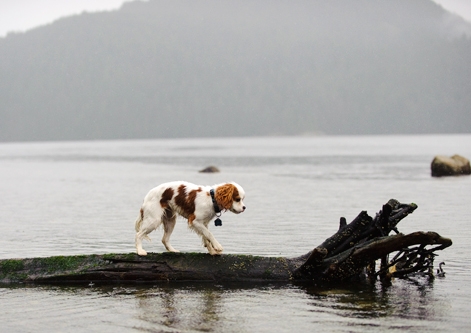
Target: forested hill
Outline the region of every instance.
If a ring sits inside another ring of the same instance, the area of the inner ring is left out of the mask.
[[[58,20],[52,24],[0,38],[0,141],[100,139],[213,136],[332,134],[431,133],[471,132],[471,25],[445,11],[430,0],[282,0],[151,0],[147,2],[125,3],[118,11],[87,13]]]

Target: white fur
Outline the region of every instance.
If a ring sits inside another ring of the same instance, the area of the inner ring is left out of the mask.
[[[224,207],[221,202],[217,202],[222,211],[229,210],[237,214],[242,213],[246,208],[243,202],[245,197],[245,193],[241,186],[235,183],[227,183],[210,186],[199,186],[188,182],[178,181],[162,184],[150,190],[145,197],[138,217],[135,223],[136,234],[135,239],[137,253],[144,257],[147,253],[142,247],[142,239],[149,239],[148,234],[156,229],[162,224],[164,228],[164,233],[162,242],[168,251],[173,252],[179,252],[170,245],[169,240],[175,226],[177,214],[189,220],[188,221],[189,227],[202,237],[203,243],[211,255],[222,254],[223,248],[208,229],[208,224],[216,215],[212,199],[209,192],[212,188],[217,193],[224,193],[223,189],[234,187],[238,190],[233,192],[238,193],[237,200],[230,200],[231,202]]]

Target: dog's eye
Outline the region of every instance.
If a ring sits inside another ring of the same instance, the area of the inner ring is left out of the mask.
[[[238,198],[234,200],[237,202],[240,202],[241,200],[242,199]]]

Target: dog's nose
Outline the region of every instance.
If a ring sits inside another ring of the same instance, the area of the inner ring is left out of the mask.
[[[243,206],[242,208],[245,212],[246,207],[247,206]]]

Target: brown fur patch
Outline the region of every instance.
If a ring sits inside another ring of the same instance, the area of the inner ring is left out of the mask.
[[[233,206],[232,205],[234,198],[238,197],[240,200],[240,196],[238,191],[236,187],[232,184],[225,184],[221,186],[220,186],[216,189],[215,198],[218,204],[224,209],[229,209]]]
[[[168,208],[169,206],[168,202],[173,198],[174,192],[172,188],[167,188],[163,193],[161,197],[160,204],[162,208]]]
[[[195,200],[198,192],[202,191],[201,187],[196,190],[192,190],[188,193],[186,193],[186,186],[182,184],[182,185],[179,186],[177,195],[175,198],[175,203],[180,207],[182,215],[187,218],[189,219],[190,215],[193,215],[195,211]]]
[[[188,218],[188,224],[190,224],[190,226],[196,217],[194,214],[190,214]]]
[[[172,188],[167,188],[163,193],[161,197],[160,204],[163,209],[164,207],[164,216],[167,218],[171,218],[173,215],[172,209],[170,208],[169,201],[173,198],[174,192]]]

